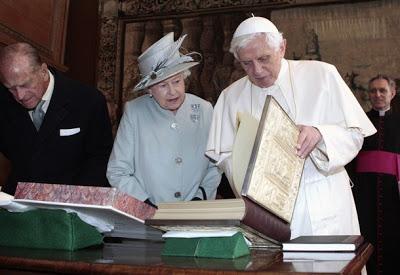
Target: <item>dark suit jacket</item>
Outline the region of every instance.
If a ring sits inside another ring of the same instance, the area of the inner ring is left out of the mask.
[[[17,182],[20,181],[82,185],[109,186],[106,177],[106,168],[113,141],[110,121],[104,96],[94,88],[88,87],[65,77],[58,72],[52,71],[55,79],[55,85],[52,97],[39,132],[35,128],[27,110],[13,99],[11,93],[2,86],[0,92],[0,151],[11,161],[12,167],[11,175],[2,190],[10,194],[14,194]],[[76,129],[71,132],[80,132],[73,134],[65,129]]]

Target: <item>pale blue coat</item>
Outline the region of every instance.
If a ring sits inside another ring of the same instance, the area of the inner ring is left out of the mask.
[[[175,115],[170,111],[161,108],[155,100],[147,94],[127,103],[118,130],[111,155],[108,163],[107,176],[111,185],[143,201],[147,199],[154,203],[190,200],[195,197],[204,198],[199,186],[203,187],[208,199],[215,199],[216,190],[221,178],[218,168],[204,155],[210,126],[212,118],[213,109],[210,103],[194,95],[186,94],[185,100]]]

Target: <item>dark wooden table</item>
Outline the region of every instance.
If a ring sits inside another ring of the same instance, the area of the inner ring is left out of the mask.
[[[21,248],[0,247],[0,274],[78,274],[217,274],[261,273],[278,274],[292,274],[296,273],[311,274],[323,273],[338,274],[358,274],[369,258],[373,249],[371,245],[366,243],[358,250],[356,255],[352,260],[344,261],[297,261],[287,262],[282,259],[282,252],[278,250],[252,250],[251,256],[243,257],[232,260],[203,258],[179,257],[164,257],[160,255],[163,243],[144,241],[133,241],[127,244],[111,244],[100,247],[90,248],[72,252],[56,250],[27,249]]]

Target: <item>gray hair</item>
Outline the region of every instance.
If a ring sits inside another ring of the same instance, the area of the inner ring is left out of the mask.
[[[378,74],[378,75],[374,77],[369,80],[368,85],[370,87],[373,81],[378,80],[386,80],[390,88],[394,91],[396,91],[396,83],[393,78],[390,77],[386,75],[382,74]]]
[[[42,60],[38,52],[34,47],[27,43],[21,42],[18,43],[12,44],[5,47],[0,50],[0,62],[3,64],[9,64],[8,62],[12,61],[15,57],[20,56],[25,56],[28,58],[29,64],[33,69],[42,65]]]
[[[188,69],[182,72],[184,79],[188,78],[191,74],[191,71]]]
[[[268,32],[264,33],[260,32],[259,33],[255,33],[243,35],[237,37],[232,39],[229,52],[233,53],[233,54],[236,59],[238,58],[237,55],[238,51],[246,46],[254,39],[261,36],[264,36],[267,44],[268,45],[276,51],[278,50],[281,45],[283,41],[283,37],[282,33],[274,33]]]

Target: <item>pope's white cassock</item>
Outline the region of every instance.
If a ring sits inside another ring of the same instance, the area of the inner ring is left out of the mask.
[[[334,66],[329,64],[317,61],[294,61],[282,59],[281,69],[274,85],[267,88],[260,88],[251,83],[247,76],[236,81],[222,92],[214,109],[214,113],[208,142],[206,155],[217,162],[224,172],[232,186],[232,152],[236,131],[236,116],[238,112],[247,112],[256,118],[260,119],[266,96],[272,94],[297,125],[306,125],[316,127],[324,138],[311,153],[306,160],[299,191],[291,224],[292,238],[302,235],[327,235],[360,234],[358,220],[349,179],[344,167],[349,162],[356,156],[361,148],[364,137],[374,134],[376,130]]]

